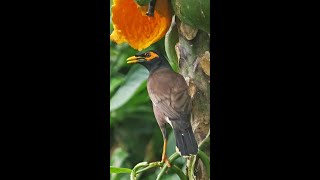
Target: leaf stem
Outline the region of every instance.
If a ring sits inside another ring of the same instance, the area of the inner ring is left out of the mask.
[[[137,171],[136,174],[140,173],[149,169],[156,167],[162,167],[163,165],[163,163],[161,162],[155,162],[151,163],[146,167]]]
[[[194,156],[192,156],[188,159],[187,170],[187,174],[190,180],[193,180],[194,178],[194,169],[196,158],[196,156],[192,155]]]
[[[203,151],[204,151],[205,148],[209,145],[210,145],[210,128],[207,135],[205,138],[206,139],[202,139],[204,140],[199,144],[199,149]]]
[[[202,161],[206,169],[208,176],[209,178],[210,176],[210,161],[208,157],[203,151],[199,150],[198,155],[199,157]]]
[[[181,180],[188,180],[187,176],[186,176],[178,166],[174,165],[172,167],[173,172],[174,170],[175,172],[178,176],[179,176]]]
[[[130,180],[136,180],[136,175],[154,167],[163,167],[158,175],[156,180],[160,180],[164,173],[167,169],[168,167],[166,163],[160,162],[154,162],[150,163],[146,162],[142,162],[138,164],[132,169],[130,176]],[[174,161],[180,157],[180,153],[175,152],[174,154],[170,156],[168,160],[172,165],[171,169],[179,176],[181,180],[187,180],[188,178],[182,171],[178,166],[174,165],[173,164]],[[210,177],[210,162],[208,157],[204,152],[199,149],[198,154],[197,154],[204,164],[206,168],[207,173]],[[196,159],[195,156],[191,156],[189,160],[188,172],[187,173],[189,177],[189,179],[194,179],[193,177],[195,162]],[[142,169],[139,168],[144,168]]]
[[[130,180],[136,180],[136,171],[140,168],[148,166],[148,162],[140,162],[142,163],[138,163],[132,170],[130,176]]]
[[[171,165],[176,159],[180,157],[179,153],[175,152],[174,154],[169,157],[169,161]],[[160,180],[160,178],[161,178],[168,167],[167,164],[164,164],[163,167],[158,175],[156,180]]]

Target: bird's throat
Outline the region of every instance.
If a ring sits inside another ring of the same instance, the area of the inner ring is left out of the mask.
[[[149,63],[141,63],[143,66],[147,68],[150,74],[150,75],[156,71],[163,68],[167,68],[172,69],[172,68],[168,62],[166,61],[157,61],[159,62]]]

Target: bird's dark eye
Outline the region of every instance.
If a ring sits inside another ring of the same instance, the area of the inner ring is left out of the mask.
[[[146,57],[150,57],[151,56],[150,53],[146,53],[145,55]]]

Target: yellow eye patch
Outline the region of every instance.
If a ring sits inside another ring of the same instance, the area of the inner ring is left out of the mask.
[[[150,61],[154,59],[159,57],[156,53],[152,52],[149,52],[145,54],[146,57],[144,58],[148,61]]]

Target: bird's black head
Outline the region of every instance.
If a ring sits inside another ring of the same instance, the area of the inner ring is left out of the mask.
[[[148,51],[139,53],[134,56],[128,58],[127,61],[128,64],[133,64],[138,63],[146,67],[149,71],[150,72],[152,72],[161,67],[171,68],[170,64],[168,62],[161,54],[156,51],[152,50],[148,50]]]

